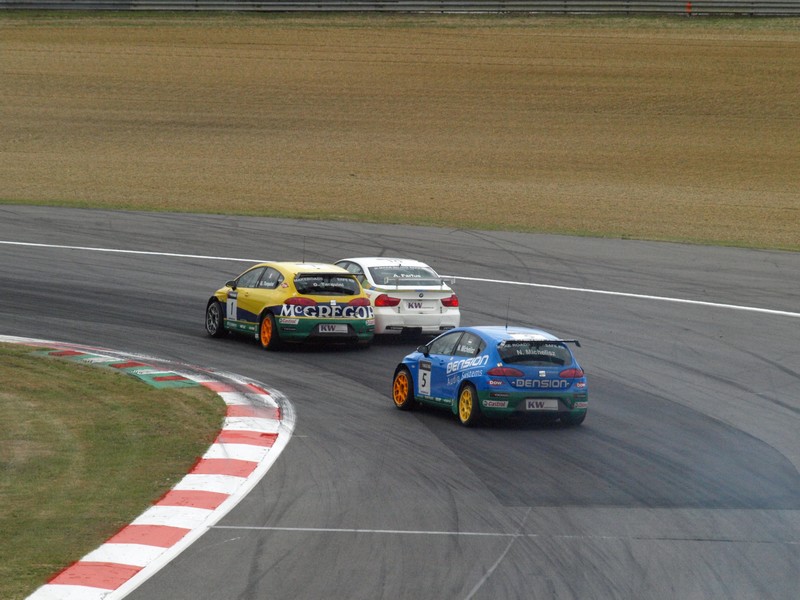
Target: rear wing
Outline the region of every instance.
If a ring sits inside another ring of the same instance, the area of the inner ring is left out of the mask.
[[[509,340],[504,340],[499,343],[498,346],[521,344],[529,344],[540,345],[552,343],[574,344],[578,347],[582,347],[580,341],[576,339],[545,339],[537,337],[537,338],[530,337],[530,338],[524,337],[526,338],[521,338]]]
[[[438,286],[442,290],[447,284],[452,285],[455,281],[455,277],[439,276],[435,278],[421,279],[420,278],[419,287],[434,287]],[[397,290],[401,288],[413,289],[414,286],[405,285],[401,286],[399,281],[410,281],[412,278],[405,279],[401,277],[394,276],[392,277],[384,277],[382,282],[378,282],[380,286]]]

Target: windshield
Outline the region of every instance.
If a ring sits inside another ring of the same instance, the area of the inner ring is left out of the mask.
[[[498,347],[498,351],[503,362],[510,364],[517,364],[533,366],[547,366],[552,365],[561,366],[572,363],[572,357],[570,351],[563,343],[553,342],[527,341],[504,341]]]
[[[315,274],[311,275],[299,275],[295,277],[294,282],[296,289],[299,294],[317,295],[324,295],[328,296],[335,295],[351,296],[360,294],[360,286],[356,279],[351,275],[339,274]]]
[[[378,285],[398,286],[403,287],[434,286],[438,286],[442,285],[441,279],[434,270],[428,267],[416,266],[380,266],[376,267],[369,267],[370,274],[374,282]]]

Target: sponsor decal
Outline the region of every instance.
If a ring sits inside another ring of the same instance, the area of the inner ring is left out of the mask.
[[[554,399],[526,399],[526,409],[535,411],[540,410],[558,410],[558,400]]]
[[[588,407],[588,402],[586,401],[578,401],[573,404],[573,409],[587,409]]]
[[[487,383],[489,384],[487,385],[494,387],[501,386],[505,383],[504,382],[499,380],[489,379]]]
[[[448,363],[446,370],[447,374],[457,372],[469,368],[486,366],[488,362],[488,355],[473,357],[461,360],[456,360]]]
[[[507,408],[508,404],[508,401],[490,400],[483,401],[483,406],[487,407],[496,408]]]
[[[296,325],[300,322],[298,318],[281,318],[279,319],[281,324],[292,325]]]
[[[293,305],[284,304],[281,307],[280,317],[334,318],[357,319],[367,319],[374,318],[374,315],[372,306],[354,306],[335,304],[333,305],[321,304],[313,306]]]
[[[423,308],[423,304],[424,303],[420,302],[409,301],[408,303],[407,301],[407,307],[410,309],[419,309]]]
[[[569,380],[545,380],[517,379],[513,383],[514,386],[520,388],[549,389],[560,389],[567,388],[571,385]]]

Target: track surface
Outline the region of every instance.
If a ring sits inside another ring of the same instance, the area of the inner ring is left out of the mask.
[[[1,333],[99,345],[237,372],[283,391],[296,407],[297,425],[291,442],[263,481],[237,508],[167,567],[128,597],[137,600],[288,598],[328,599],[469,598],[796,598],[800,589],[800,305],[800,257],[796,254],[522,234],[208,216],[132,213],[1,206],[0,240],[195,255],[184,257],[0,244]],[[210,292],[253,260],[305,258],[320,261],[370,254],[414,255],[450,275],[685,299],[786,311],[780,314],[561,289],[459,280],[464,324],[498,324],[531,323],[584,342],[577,354],[590,377],[590,411],[585,425],[574,429],[509,422],[465,431],[447,413],[395,411],[388,396],[392,367],[416,342],[403,340],[378,341],[368,350],[301,347],[265,354],[251,340],[206,338],[202,326],[204,303]]]

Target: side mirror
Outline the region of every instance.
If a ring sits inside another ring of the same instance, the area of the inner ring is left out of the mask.
[[[225,283],[226,288],[227,287],[229,287],[233,289],[236,289],[236,281],[234,280],[230,280]]]
[[[421,345],[416,348],[416,351],[422,353],[426,358],[429,354],[429,349],[427,345]]]

